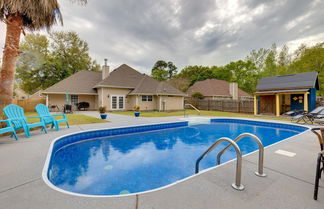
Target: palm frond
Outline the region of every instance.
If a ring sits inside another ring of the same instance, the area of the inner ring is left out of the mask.
[[[23,26],[30,30],[38,30],[44,28],[48,29],[55,24],[59,22],[59,23],[63,24],[62,16],[60,11],[60,7],[57,0],[0,0],[0,21],[11,15],[21,15],[23,19]],[[81,4],[86,4],[88,0],[70,0],[73,2],[78,2]]]

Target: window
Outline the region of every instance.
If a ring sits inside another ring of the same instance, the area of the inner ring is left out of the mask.
[[[142,97],[142,101],[153,101],[153,96],[151,95],[145,96],[147,95],[143,95]]]
[[[112,96],[112,109],[117,109],[117,97],[116,96]]]
[[[75,105],[78,103],[78,95],[71,95],[71,102],[74,106]]]
[[[124,107],[124,97],[123,96],[119,96],[119,103],[118,101],[119,105],[119,109],[123,109]]]

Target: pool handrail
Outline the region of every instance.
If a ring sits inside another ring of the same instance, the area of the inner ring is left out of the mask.
[[[258,167],[258,171],[255,172],[255,176],[256,175],[260,177],[264,177],[267,175],[263,172],[264,162],[264,147],[260,138],[253,134],[249,133],[243,133],[234,139],[235,144],[236,143],[242,139],[246,137],[250,137],[254,139],[257,143],[259,148],[259,154]],[[233,145],[229,144],[218,153],[217,158],[217,164],[220,164],[220,160],[223,153]]]
[[[198,112],[198,115],[200,115],[200,110],[191,104],[189,103],[185,103],[187,104],[184,104],[184,117],[186,117],[186,108],[185,107],[188,106],[189,106]]]
[[[221,137],[212,144],[196,161],[195,168],[195,173],[197,174],[199,171],[199,165],[200,161],[214,149],[222,142],[226,141],[230,143],[230,147],[231,145],[235,148],[237,156],[236,171],[236,176],[235,183],[232,184],[232,187],[237,190],[241,191],[245,188],[244,187],[241,183],[241,178],[242,160],[242,153],[238,145],[231,139],[227,137]]]

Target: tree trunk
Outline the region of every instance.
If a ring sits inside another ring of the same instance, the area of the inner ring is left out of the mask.
[[[16,64],[19,52],[19,45],[20,37],[22,29],[22,17],[18,14],[12,14],[7,17],[6,22],[7,27],[5,44],[3,54],[2,64],[2,68],[0,78],[0,106],[1,110],[5,105],[12,103],[13,99],[13,94],[14,80]]]

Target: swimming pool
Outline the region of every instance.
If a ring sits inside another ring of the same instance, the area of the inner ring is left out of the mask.
[[[195,174],[195,163],[198,157],[212,144],[221,137],[228,137],[232,139],[245,132],[254,134],[260,138],[265,147],[293,136],[308,129],[302,126],[278,123],[261,122],[257,121],[236,119],[212,119],[210,124],[200,124],[189,126],[187,122],[181,122],[149,125],[82,132],[64,136],[57,139],[52,143],[43,171],[43,179],[53,188],[71,193],[90,195],[117,195],[142,192],[159,188],[191,176]],[[200,162],[200,170],[215,166],[216,154],[228,144],[223,143]],[[252,139],[248,138],[237,143],[244,155],[259,149]],[[232,147],[222,155],[221,163],[234,159],[237,155]]]

